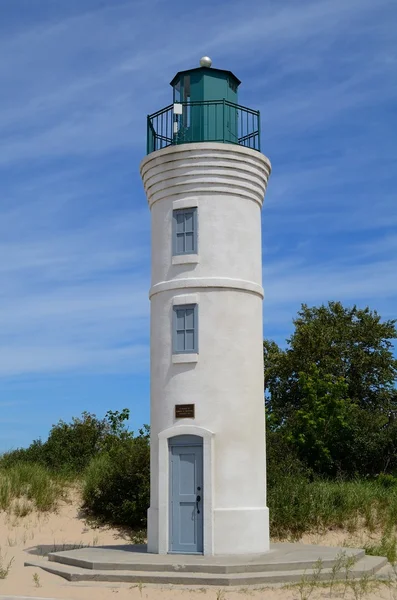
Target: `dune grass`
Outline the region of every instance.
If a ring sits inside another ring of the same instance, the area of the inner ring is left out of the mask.
[[[0,510],[7,511],[13,510],[16,516],[26,516],[34,508],[41,512],[52,511],[56,509],[59,499],[64,496],[67,483],[66,481],[49,473],[45,468],[38,464],[21,462],[8,469],[0,469]]]
[[[302,478],[285,477],[268,488],[268,504],[270,512],[271,533],[273,537],[299,539],[304,533],[324,530],[334,528],[344,528],[352,532],[363,526],[372,531],[378,530],[388,532],[392,532],[397,523],[397,485],[385,485],[383,481],[318,481],[310,482]],[[391,540],[391,533],[386,538]]]
[[[2,552],[0,547],[0,580],[2,579],[6,579],[8,575],[14,560],[13,556],[10,560],[6,560],[6,557],[2,555]]]
[[[365,546],[366,553],[371,555],[378,556],[385,556],[391,564],[396,565],[397,561],[397,546],[396,523],[389,522],[384,529],[382,536],[378,544],[369,544]]]

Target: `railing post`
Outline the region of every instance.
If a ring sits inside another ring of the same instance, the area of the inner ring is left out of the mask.
[[[258,109],[257,113],[258,123],[258,149],[260,152],[261,146],[261,125],[260,116],[260,112]]]
[[[225,98],[223,98],[223,143],[225,143]]]

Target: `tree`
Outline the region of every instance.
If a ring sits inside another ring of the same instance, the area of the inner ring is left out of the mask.
[[[393,355],[393,339],[397,338],[396,320],[382,321],[377,312],[369,309],[346,308],[339,302],[329,302],[327,306],[309,308],[305,303],[294,321],[295,329],[285,350],[280,349],[275,342],[264,340],[265,381],[265,399],[270,429],[291,437],[298,449],[297,424],[304,428],[310,421],[313,431],[310,436],[306,426],[305,447],[313,452],[318,452],[316,436],[323,435],[318,419],[329,402],[339,409],[349,405],[349,411],[342,417],[349,420],[348,427],[336,427],[331,460],[328,466],[339,464],[340,469],[350,472],[369,472],[375,468],[397,468],[394,456],[396,428],[394,417],[397,413],[397,395],[395,386],[397,375],[397,361]],[[317,461],[317,469],[324,470],[325,462],[320,460],[322,467]],[[336,460],[336,445],[341,449]],[[307,452],[306,461],[311,461]]]
[[[294,322],[295,331],[287,341],[289,346],[286,351],[280,350],[274,342],[265,342],[264,347],[266,392],[271,401],[271,410],[291,411],[299,406],[299,392],[298,385],[299,373],[308,373],[313,363],[317,366],[321,375],[329,374],[335,377],[342,377],[348,385],[348,397],[360,406],[369,410],[383,410],[386,418],[397,409],[397,400],[395,386],[397,375],[397,361],[394,357],[392,340],[397,338],[396,319],[383,322],[377,312],[369,309],[346,308],[339,302],[329,302],[327,306],[309,308],[304,303]]]
[[[300,459],[315,471],[330,474],[337,472],[346,454],[348,443],[352,433],[352,403],[347,396],[348,386],[342,377],[336,378],[329,374],[321,375],[318,367],[312,363],[308,373],[303,372],[299,374],[298,384],[300,396],[300,406],[292,416],[288,425],[286,438],[296,447]]]

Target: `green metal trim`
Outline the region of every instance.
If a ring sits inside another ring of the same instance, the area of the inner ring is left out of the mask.
[[[223,97],[223,143],[225,143],[225,132],[226,128],[225,121],[225,100]]]
[[[224,73],[232,77],[236,81],[237,87],[242,83],[230,70],[226,70],[209,67],[198,67],[191,69],[180,71],[176,74],[170,83],[171,86],[174,87],[181,75],[190,74],[194,72],[200,71],[206,74],[210,74],[211,72],[220,73]]]
[[[260,112],[234,103],[223,98],[222,100],[213,100],[177,103],[182,105],[182,115],[174,115],[174,104],[166,107],[148,116],[147,133],[147,154],[172,145],[201,142],[216,142],[237,144],[260,151],[261,140],[260,131]],[[174,130],[174,123],[177,123],[177,131]]]
[[[258,121],[258,147],[260,151],[261,145],[261,125],[260,112],[258,109],[257,113]]]

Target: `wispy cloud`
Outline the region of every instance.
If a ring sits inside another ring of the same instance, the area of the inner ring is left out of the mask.
[[[393,257],[382,261],[374,261],[368,264],[358,265],[353,262],[348,263],[338,262],[324,262],[313,268],[313,264],[307,263],[284,269],[275,264],[269,274],[265,268],[264,279],[268,282],[266,295],[269,304],[274,304],[304,302],[312,304],[329,300],[336,300],[343,299],[348,302],[365,302],[369,297],[375,302],[380,299],[397,296],[397,282],[395,276],[397,269],[397,258]]]
[[[70,371],[79,372],[142,372],[148,367],[148,290],[150,283],[150,238],[148,209],[143,201],[142,206],[127,205],[119,212],[113,210],[112,191],[121,189],[117,184],[91,182],[89,169],[60,169],[60,172],[11,183],[8,190],[13,202],[7,202],[0,224],[0,341],[0,376]],[[116,205],[122,205],[124,195],[121,191]],[[108,201],[102,201],[103,194]]]

